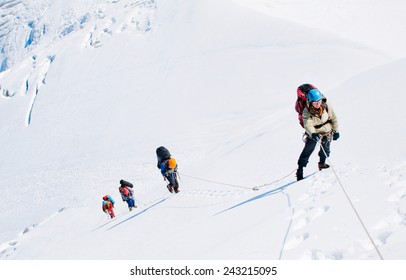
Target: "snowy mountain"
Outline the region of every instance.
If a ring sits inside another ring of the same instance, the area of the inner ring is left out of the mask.
[[[151,1],[144,0],[38,1],[2,0],[0,34],[2,70],[0,74],[0,188],[2,195],[0,218],[0,259],[9,260],[343,260],[404,260],[406,256],[406,157],[404,125],[406,99],[403,92],[406,37],[398,28],[405,25],[403,16],[406,5],[401,1],[337,1],[313,1],[306,6],[293,0]],[[304,145],[294,106],[297,86],[307,82],[316,85],[333,105],[340,122],[340,139],[332,143],[331,168],[317,173],[317,150],[305,170],[306,179],[296,183],[295,172],[298,157]],[[156,165],[155,149],[162,144],[168,148],[179,163],[181,193],[173,195],[169,193]],[[118,192],[120,178],[134,183],[137,208],[129,213]],[[116,199],[116,219],[110,220],[101,210],[102,197],[107,194]]]

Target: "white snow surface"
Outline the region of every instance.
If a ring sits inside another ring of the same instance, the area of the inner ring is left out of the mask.
[[[366,260],[406,258],[406,173],[404,73],[406,69],[405,1],[397,0],[340,1],[256,0],[170,0],[35,0],[1,0],[0,48],[4,57],[9,57],[10,68],[0,73],[0,259],[13,260],[131,260],[242,260]],[[296,183],[294,171],[304,143],[294,107],[297,85],[311,82],[322,91],[336,111],[340,124],[340,138],[332,143],[330,162],[334,167],[317,173],[318,149],[314,152],[305,171],[306,179]],[[170,194],[156,165],[155,149],[162,145],[169,149],[179,165],[181,193]],[[120,178],[133,182],[137,207],[130,212],[120,198],[118,190]],[[102,197],[107,193],[116,200],[116,218],[111,221],[101,209]]]

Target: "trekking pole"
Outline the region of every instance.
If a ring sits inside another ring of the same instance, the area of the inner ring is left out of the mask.
[[[320,141],[320,146],[330,165],[336,178],[347,199],[355,213],[358,219],[366,233],[370,241],[375,249],[381,260],[385,260],[384,259],[382,255],[376,245],[366,227],[361,218],[359,214],[348,195],[335,170],[333,165],[330,160],[321,142]]]

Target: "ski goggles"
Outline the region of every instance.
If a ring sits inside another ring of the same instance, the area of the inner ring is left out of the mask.
[[[312,101],[312,105],[315,106],[320,106],[322,102],[322,99],[321,99],[317,101]]]

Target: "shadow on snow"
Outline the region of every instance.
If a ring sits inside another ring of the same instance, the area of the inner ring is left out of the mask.
[[[265,197],[270,196],[283,191],[286,188],[298,182],[299,181],[293,181],[279,187],[266,192],[261,194],[242,202],[230,207],[215,214],[216,215],[218,215],[233,209],[241,206],[248,203],[261,199]],[[318,172],[315,172],[309,175],[304,178],[305,179],[313,175]]]
[[[153,204],[145,209],[120,222],[113,226],[112,226],[106,230],[110,230],[122,224],[123,223],[127,222],[127,221],[132,219],[144,213],[150,209],[160,204],[165,201],[172,196],[173,195],[166,197]]]

